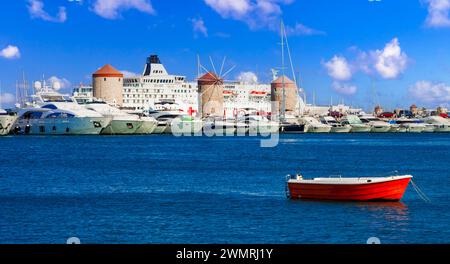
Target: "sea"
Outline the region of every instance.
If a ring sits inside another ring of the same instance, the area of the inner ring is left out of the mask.
[[[68,238],[75,237],[83,244],[213,243],[364,244],[369,238],[376,237],[383,244],[412,243],[450,243],[450,134],[312,134],[280,135],[275,147],[261,147],[262,137],[180,137],[155,135],[141,136],[8,136],[0,138],[0,244],[18,243],[33,244],[39,243],[65,244]],[[292,200],[286,198],[286,175],[301,172],[305,178],[336,176],[347,177],[380,176],[411,174],[415,183],[430,201],[421,196],[410,184],[401,202],[339,202]]]

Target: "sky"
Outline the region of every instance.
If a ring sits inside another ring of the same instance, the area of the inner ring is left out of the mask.
[[[161,0],[6,0],[1,2],[0,31],[0,62],[1,102],[4,108],[15,103],[15,84],[24,74],[30,82],[38,80],[59,81],[64,92],[70,92],[73,86],[81,83],[90,84],[92,72],[107,63],[128,74],[141,73],[147,56],[157,53],[170,74],[186,75],[190,81],[197,77],[197,54],[206,69],[212,69],[209,56],[218,69],[226,56],[225,70],[235,67],[224,79],[267,82],[272,80],[271,68],[281,68],[280,21],[284,20],[295,73],[307,96],[307,102],[325,105],[342,102],[367,109],[379,104],[386,109],[409,106],[414,103],[424,107],[450,106],[450,0]],[[291,68],[285,71],[292,79]]]

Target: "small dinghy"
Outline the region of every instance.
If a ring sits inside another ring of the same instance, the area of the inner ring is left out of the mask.
[[[343,178],[322,178],[304,179],[300,174],[293,177],[288,174],[287,187],[287,195],[292,199],[305,199],[328,200],[351,201],[400,201],[412,177],[411,175],[380,177]]]

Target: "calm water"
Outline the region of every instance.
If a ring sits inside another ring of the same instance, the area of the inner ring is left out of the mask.
[[[259,148],[259,138],[241,137],[193,137],[175,138],[170,136],[24,137],[0,137],[0,243],[64,243],[69,236],[80,237],[82,243],[365,243],[368,237],[377,236],[384,243],[450,243],[450,134],[310,135],[283,135],[277,148]],[[414,175],[414,180],[429,197],[433,203],[422,202],[410,185],[401,203],[362,203],[291,201],[285,198],[285,174],[296,172],[300,167],[306,177],[335,175],[356,176],[385,175],[394,170]]]

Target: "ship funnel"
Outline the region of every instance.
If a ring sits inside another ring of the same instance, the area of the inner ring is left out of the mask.
[[[144,71],[144,76],[149,76],[151,73],[151,65],[154,64],[161,64],[161,62],[158,56],[159,55],[150,55],[147,59]]]

